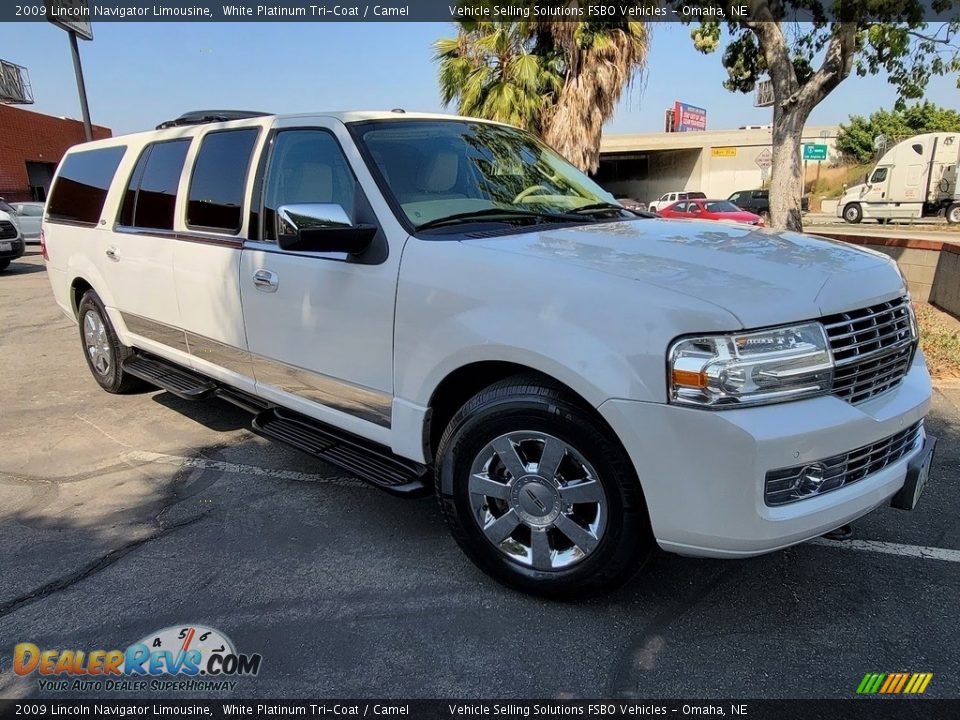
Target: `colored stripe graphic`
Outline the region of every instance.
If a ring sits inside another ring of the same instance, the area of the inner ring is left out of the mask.
[[[857,688],[857,694],[923,694],[933,677],[933,673],[866,673]]]

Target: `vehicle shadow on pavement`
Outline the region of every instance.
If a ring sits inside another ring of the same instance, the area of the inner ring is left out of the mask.
[[[35,273],[46,272],[45,264],[26,263],[14,260],[7,268],[0,273],[0,278],[5,276],[26,275]]]
[[[204,426],[216,432],[227,432],[250,427],[253,416],[239,408],[227,402],[220,400],[215,400],[200,402],[182,399],[168,392],[161,391],[152,396],[152,400],[158,404]]]

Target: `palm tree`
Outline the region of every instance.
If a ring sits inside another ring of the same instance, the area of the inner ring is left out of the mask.
[[[564,58],[565,79],[554,108],[550,109],[545,126],[544,140],[580,169],[596,172],[599,162],[599,148],[603,126],[612,116],[623,93],[645,69],[650,36],[648,24],[642,22],[598,23],[576,22],[545,22],[540,33],[550,35]]]
[[[457,37],[435,42],[442,101],[447,105],[456,102],[460,114],[507,122],[538,133],[544,140],[581,169],[593,172],[598,168],[601,128],[611,116],[623,92],[645,68],[650,35],[647,23],[622,21],[601,23],[567,21],[495,22],[461,21]]]
[[[459,114],[506,122],[538,133],[543,133],[542,121],[551,102],[561,89],[562,79],[555,57],[533,51],[533,39],[527,23],[505,22],[465,22],[461,23],[457,38],[441,39],[435,43],[435,59],[439,64],[439,82],[444,106],[456,101]]]

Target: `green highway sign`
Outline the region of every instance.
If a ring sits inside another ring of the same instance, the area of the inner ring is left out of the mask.
[[[827,146],[823,144],[803,144],[803,160],[827,160]]]

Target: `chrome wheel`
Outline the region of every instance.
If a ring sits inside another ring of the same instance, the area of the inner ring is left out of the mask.
[[[469,486],[470,500],[475,519],[489,542],[514,561],[544,571],[565,569],[582,561],[598,547],[607,525],[607,500],[595,470],[577,450],[554,436],[542,432],[518,431],[499,436],[481,450],[472,463]]]
[[[960,205],[954,205],[948,209],[947,219],[950,224],[960,224]]]
[[[84,337],[86,350],[92,367],[100,376],[106,376],[110,370],[110,347],[105,324],[97,313],[90,311],[84,317]]]

